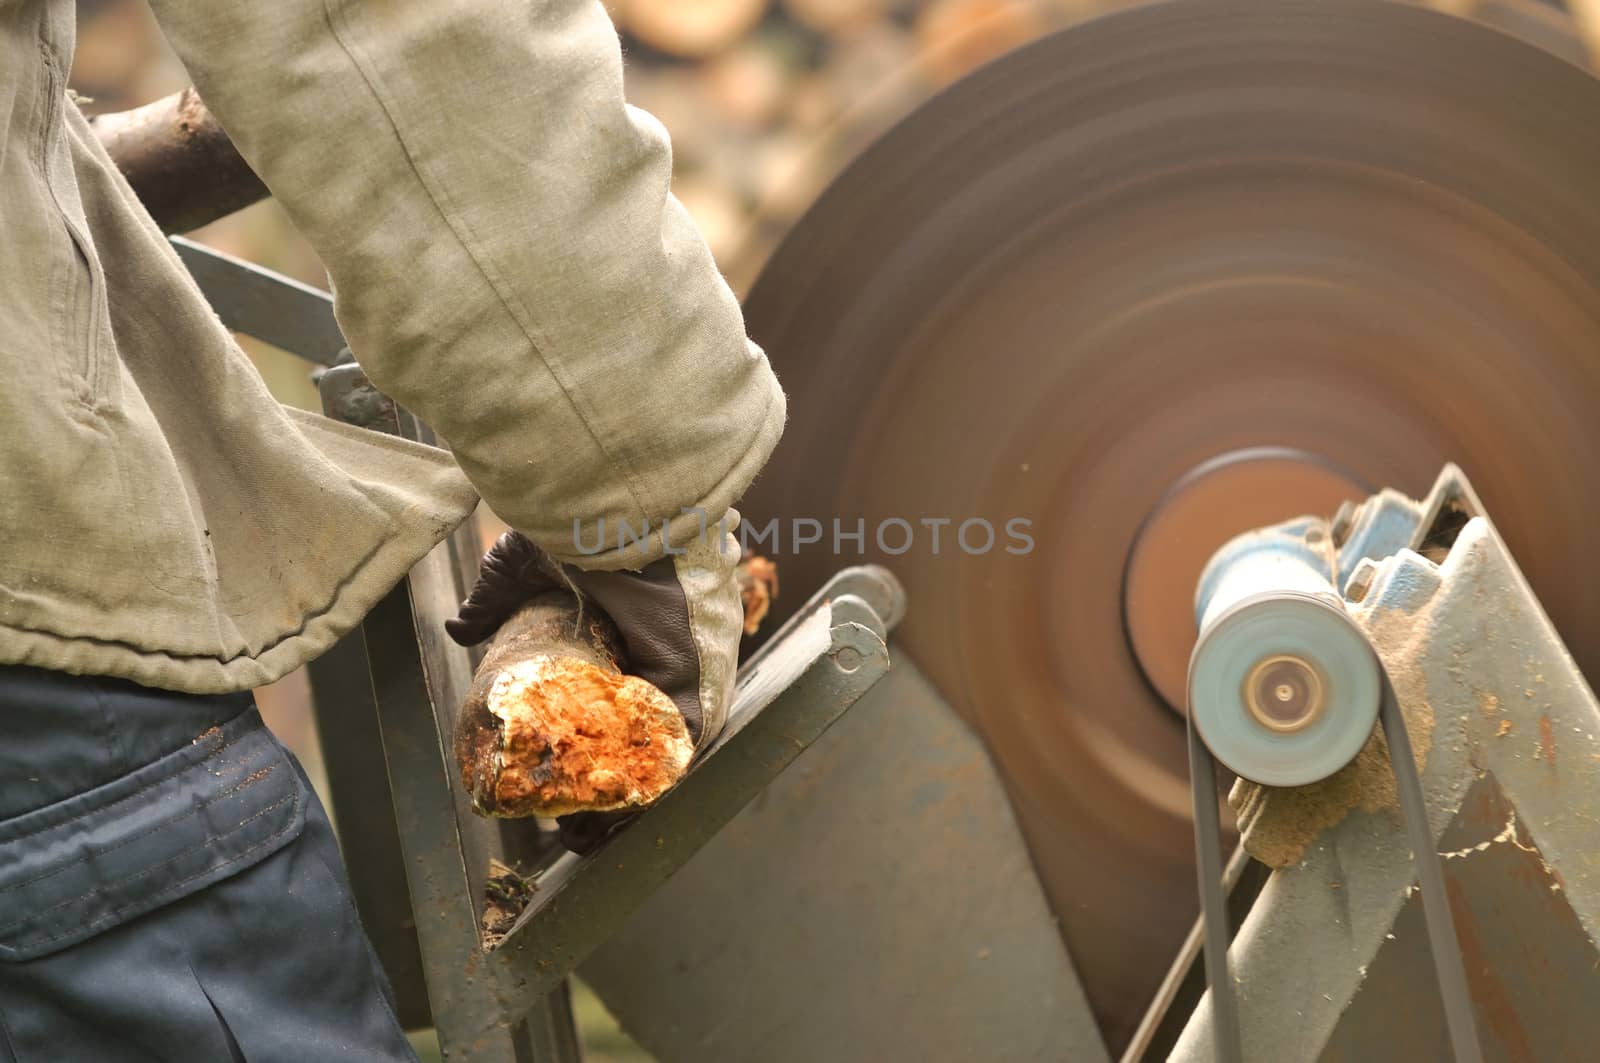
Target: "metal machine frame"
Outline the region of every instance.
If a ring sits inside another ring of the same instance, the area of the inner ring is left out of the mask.
[[[1600,705],[1460,469],[1447,465],[1427,497],[1417,502],[1389,489],[1325,522],[1339,594],[1394,682],[1383,720],[1390,757],[1376,737],[1347,768],[1311,786],[1282,789],[1237,783],[1231,799],[1241,821],[1242,849],[1276,868],[1235,888],[1231,973],[1244,1059],[1565,1059],[1590,1057],[1600,1026],[1589,1003],[1600,986],[1600,896],[1595,883],[1594,819],[1600,792]],[[1216,1014],[1210,995],[1196,1002],[1169,1058],[1180,1061],[1215,1059]],[[1191,947],[1174,970],[1194,1001]],[[1409,732],[1417,756],[1395,740]]]
[[[474,658],[442,635],[475,572],[479,547],[472,521],[427,556],[339,645],[309,666],[318,728],[329,773],[330,797],[358,908],[397,993],[401,1021],[408,1029],[434,1025],[446,1058],[494,1061],[563,1061],[581,1058],[565,985],[567,976],[718,831],[848,710],[890,668],[886,634],[904,613],[903,591],[888,571],[867,565],[839,571],[741,670],[726,729],[679,786],[584,857],[563,853],[533,821],[489,821],[472,813],[455,777],[449,749],[455,713],[471,680]],[[372,388],[343,347],[328,294],[177,237],[172,242],[224,324],[325,367],[318,375],[326,413],[349,423],[433,443],[429,430]],[[485,947],[481,919],[491,858],[527,868],[534,896],[506,935]]]

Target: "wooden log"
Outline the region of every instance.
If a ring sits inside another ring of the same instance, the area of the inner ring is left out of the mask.
[[[1587,64],[1592,70],[1600,65],[1600,0],[1569,0],[1566,6],[1578,39],[1586,52]],[[1542,4],[1522,4],[1524,20],[1530,24],[1533,20],[1532,12],[1545,6]]]
[[[889,0],[784,0],[784,8],[795,21],[820,34],[832,34],[882,22],[888,18]]]
[[[164,233],[188,232],[267,197],[269,191],[241,156],[192,87],[133,110],[100,115],[89,120],[95,134]]]
[[[703,97],[722,121],[735,129],[748,130],[760,129],[770,124],[783,105],[791,76],[782,56],[775,50],[756,40],[739,45],[703,65],[697,76],[698,86]]]
[[[652,803],[680,780],[693,758],[694,746],[679,710],[669,697],[644,680],[623,674],[624,649],[614,623],[596,611],[582,608],[573,593],[563,589],[541,593],[500,626],[478,668],[455,727],[454,752],[464,786],[480,815],[513,818],[636,809]],[[740,563],[735,574],[745,612],[744,633],[754,635],[779,590],[776,564],[753,554]]]
[[[673,0],[669,3],[658,0],[617,0],[609,9],[617,25],[647,46],[668,55],[683,58],[701,58],[718,53],[746,35],[766,13],[769,0]]]
[[[722,182],[714,173],[704,170],[695,170],[674,179],[673,192],[689,213],[715,257],[732,256],[741,241],[745,219],[735,191]]]
[[[920,11],[916,24],[916,32],[921,50],[921,64],[930,81],[937,86],[949,84],[980,66],[1042,35],[1049,27],[1038,5],[1030,0],[935,0]]]
[[[560,589],[540,595],[501,626],[478,669],[456,726],[455,753],[463,784],[480,814],[502,817],[559,816],[582,811],[606,811],[644,807],[669,790],[685,773],[695,751],[684,720],[671,699],[646,681],[620,672],[621,645],[614,626],[604,616],[582,608],[572,593]]]

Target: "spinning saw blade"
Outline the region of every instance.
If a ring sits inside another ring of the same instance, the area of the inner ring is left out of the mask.
[[[913,604],[898,646],[982,733],[1001,768],[1059,923],[1110,1041],[1124,1041],[1195,915],[1180,693],[1193,631],[1194,582],[1209,553],[1234,533],[1306,512],[1324,515],[1382,485],[1421,495],[1445,460],[1465,467],[1581,665],[1600,675],[1600,568],[1592,549],[1600,508],[1589,490],[1600,425],[1600,83],[1550,55],[1467,21],[1386,2],[1221,0],[1142,7],[1069,30],[992,64],[924,106],[870,149],[834,184],[777,252],[746,303],[751,332],[767,348],[791,397],[791,427],[743,509],[749,518],[866,519],[868,553],[900,574]],[[798,601],[842,562],[830,550],[783,551],[786,601]],[[1002,536],[987,554],[963,552],[945,525],[937,556],[924,520],[987,518]],[[916,545],[899,556],[877,550],[872,530],[894,517],[913,525]],[[1004,521],[1030,519],[1031,553],[1005,553]]]

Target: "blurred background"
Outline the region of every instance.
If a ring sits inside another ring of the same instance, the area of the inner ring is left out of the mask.
[[[674,137],[675,192],[695,217],[734,289],[743,294],[783,235],[854,155],[920,102],[992,58],[1069,24],[1126,5],[1125,0],[613,0],[607,5],[622,34],[629,99],[659,117]],[[79,0],[79,37],[71,83],[90,113],[122,110],[184,88],[189,81],[142,0]],[[1600,0],[1576,0],[1570,8],[1540,0],[1438,0],[1429,5],[1485,21],[1579,63],[1590,62],[1586,16],[1600,9]],[[191,234],[203,242],[321,287],[326,282],[317,258],[271,200]],[[325,775],[310,716],[309,686],[298,672],[257,694],[264,715],[320,785]],[[306,362],[247,339],[240,339],[282,402],[320,409]],[[616,1028],[595,998],[579,989],[575,1002],[589,1058],[597,1063],[647,1060]],[[486,540],[502,527],[486,518]]]

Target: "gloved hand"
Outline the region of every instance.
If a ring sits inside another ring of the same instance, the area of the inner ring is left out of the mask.
[[[570,588],[611,618],[622,638],[626,659],[618,663],[626,672],[646,680],[670,697],[681,713],[696,749],[703,749],[722,731],[732,694],[744,613],[734,573],[741,554],[733,531],[739,515],[731,511],[721,526],[707,522],[706,533],[685,546],[682,553],[665,556],[637,571],[591,571],[557,563],[522,534],[511,530],[500,537],[481,562],[478,580],[454,619],[446,622],[446,632],[461,645],[471,645],[490,639],[504,621],[536,595],[561,587]],[[560,819],[564,842],[579,852],[591,846],[625,816],[612,813],[580,813]]]

